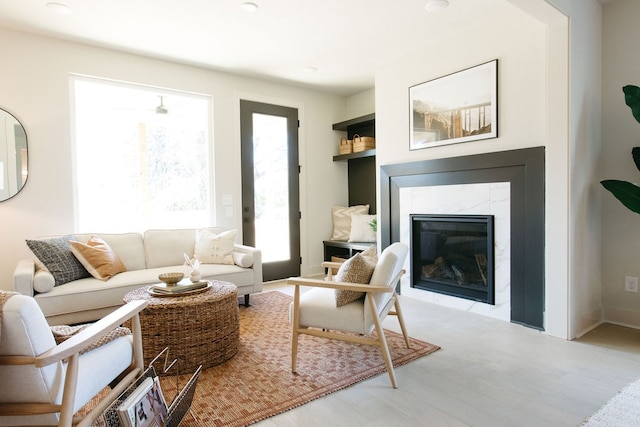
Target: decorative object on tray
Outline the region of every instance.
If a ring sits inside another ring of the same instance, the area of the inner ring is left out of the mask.
[[[498,123],[497,106],[497,69],[498,59],[410,87],[410,149],[412,150],[468,141],[498,137],[497,127]]]
[[[356,133],[353,137],[353,153],[360,152],[375,148],[375,137],[361,136]]]
[[[174,286],[184,278],[184,273],[178,272],[171,272],[167,273],[163,273],[159,274],[158,279],[163,282],[168,286]]]
[[[205,290],[210,286],[210,282],[203,280],[192,282],[191,279],[184,279],[179,282],[171,285],[167,284],[159,284],[153,285],[149,288],[149,292],[154,295],[158,295],[162,296],[169,295],[182,295]]]
[[[199,259],[195,259],[192,261],[186,253],[183,253],[184,257],[186,261],[186,264],[191,267],[192,270],[190,274],[190,280],[195,283],[200,281],[201,279],[201,275],[199,271],[200,263]]]
[[[163,426],[168,412],[168,408],[160,386],[159,378],[149,376],[125,399],[118,409],[118,414],[123,426],[128,427],[159,427]]]
[[[339,146],[339,154],[349,154],[353,152],[353,142],[352,140],[348,140],[345,136],[340,139]]]

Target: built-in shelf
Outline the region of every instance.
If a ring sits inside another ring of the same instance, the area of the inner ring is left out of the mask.
[[[348,173],[348,179],[346,184],[348,188],[348,202],[350,206],[364,204],[370,205],[370,213],[375,215],[376,209],[376,164],[375,160],[376,152],[375,148],[367,150],[345,154],[333,155],[333,161],[347,163]],[[331,129],[342,132],[346,132],[347,139],[353,139],[355,135],[375,137],[375,113],[370,114],[333,124]]]
[[[375,112],[367,115],[351,119],[341,122],[333,124],[332,127],[333,130],[344,131],[349,131],[352,126],[356,125],[359,127],[365,127],[369,125],[374,126],[375,124]]]
[[[349,160],[362,158],[375,156],[376,154],[376,150],[374,149],[369,149],[371,150],[367,150],[359,152],[339,155],[334,155],[333,157],[333,161],[347,161]]]

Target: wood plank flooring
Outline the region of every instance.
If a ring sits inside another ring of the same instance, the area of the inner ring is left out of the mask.
[[[493,426],[578,426],[626,385],[640,377],[640,331],[613,325],[605,324],[578,340],[568,341],[548,336],[532,329],[470,313],[435,305],[407,297],[400,297],[409,335],[442,346],[442,350],[396,369],[399,389],[391,388],[386,373],[256,424],[263,427],[306,426]],[[266,291],[276,289],[291,294],[290,288],[278,282],[264,286]],[[384,327],[399,332],[397,320],[391,315],[385,320]]]

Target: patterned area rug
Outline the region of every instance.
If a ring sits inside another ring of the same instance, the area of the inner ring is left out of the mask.
[[[377,347],[304,336],[300,336],[296,374],[290,373],[291,347],[290,343],[291,327],[288,321],[288,309],[292,297],[277,291],[251,295],[251,307],[240,306],[240,344],[238,353],[231,359],[221,365],[203,370],[199,378],[191,410],[193,417],[188,414],[180,425],[184,427],[245,426],[286,411],[379,374],[387,375],[382,356]],[[438,350],[438,346],[411,338],[411,349],[407,349],[401,334],[386,330],[386,337],[395,366],[405,364]],[[161,383],[167,403],[176,395],[176,390],[183,387],[191,375],[176,377],[161,377]]]
[[[597,412],[588,419],[583,425],[587,427],[607,427],[636,426],[640,426],[640,379],[627,385]]]

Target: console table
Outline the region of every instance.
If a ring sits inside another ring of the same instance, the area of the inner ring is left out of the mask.
[[[328,240],[323,241],[324,249],[324,261],[331,261],[331,256],[348,259],[356,253],[364,251],[371,246],[377,244],[374,242],[352,242]]]

